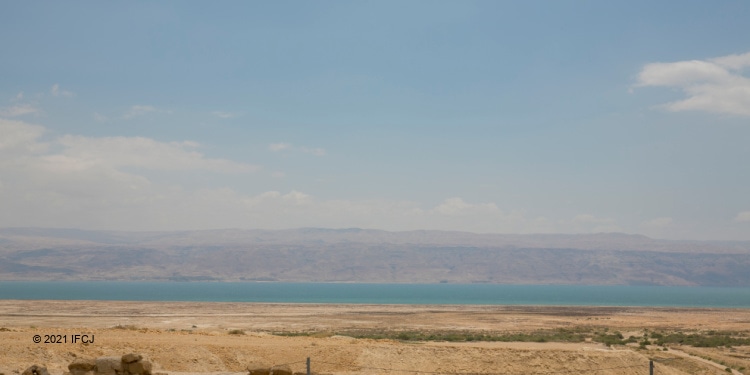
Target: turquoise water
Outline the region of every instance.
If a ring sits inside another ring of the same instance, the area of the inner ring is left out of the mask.
[[[639,306],[719,307],[724,308],[750,308],[750,288],[697,287],[535,285],[457,284],[360,284],[338,283],[249,283],[193,282],[107,282],[103,281],[55,282],[2,281],[0,285],[0,299],[112,300],[137,301],[203,301],[228,302],[317,303],[395,304],[456,304],[479,305],[544,305]]]

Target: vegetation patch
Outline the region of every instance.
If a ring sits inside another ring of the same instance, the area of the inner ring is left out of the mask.
[[[636,337],[632,336],[626,339],[624,337],[620,332],[615,332],[611,334],[604,333],[598,334],[592,337],[592,341],[598,342],[604,344],[608,346],[617,345],[625,345],[631,343],[635,343],[639,341]],[[646,344],[643,344],[644,347]]]
[[[669,344],[678,344],[696,347],[726,347],[750,345],[750,338],[744,337],[728,332],[712,332],[687,334],[681,332],[666,334],[660,334],[656,333],[652,334],[652,338],[655,339],[655,344],[663,346]]]
[[[625,338],[622,333],[605,329],[585,328],[561,329],[552,330],[543,330],[525,333],[462,331],[433,331],[427,330],[405,331],[353,330],[332,332],[328,331],[282,332],[272,332],[276,335],[286,336],[329,337],[333,335],[340,335],[363,339],[386,339],[404,341],[424,341],[469,342],[479,341],[488,342],[578,342],[591,341],[604,344],[608,346],[635,344],[644,349],[649,345],[658,345],[663,347],[669,344],[678,344],[697,347],[725,347],[750,345],[750,339],[745,334],[738,332],[721,332],[711,331],[703,333],[694,333],[688,334],[680,332],[673,333],[653,332],[648,332],[641,337],[632,336]]]
[[[113,327],[114,329],[131,330],[139,330],[137,329],[139,328],[134,325],[121,325],[119,324]]]
[[[377,339],[386,339],[404,341],[434,341],[457,342],[472,342],[476,341],[493,342],[583,342],[587,338],[584,333],[571,330],[560,329],[549,331],[539,331],[531,333],[519,333],[507,334],[467,331],[371,331],[367,330],[334,332],[334,334],[356,338]],[[321,337],[321,332],[275,332],[274,335],[287,336],[298,336]]]

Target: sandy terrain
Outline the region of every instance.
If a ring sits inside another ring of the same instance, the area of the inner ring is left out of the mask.
[[[593,307],[426,306],[220,303],[63,301],[0,301],[0,371],[8,375],[18,372],[33,364],[44,364],[56,375],[60,375],[74,358],[120,355],[130,352],[142,353],[154,362],[158,370],[172,374],[194,372],[243,372],[249,362],[273,364],[291,363],[294,371],[303,371],[305,358],[310,357],[313,371],[332,374],[501,373],[550,373],[647,374],[649,359],[657,358],[655,374],[725,374],[719,361],[735,366],[750,368],[750,348],[699,349],[674,347],[672,351],[642,350],[626,347],[608,348],[598,343],[404,342],[389,340],[356,339],[331,334],[348,330],[381,331],[385,330],[426,331],[462,330],[488,332],[530,332],[542,329],[581,328],[618,330],[626,334],[641,335],[646,330],[720,330],[750,332],[750,310]],[[66,338],[67,344],[33,343],[33,335],[59,335]],[[289,332],[305,331],[326,332],[312,337],[288,337],[269,334],[282,331]],[[95,337],[91,344],[71,342],[77,333]],[[681,351],[706,358],[714,364],[683,355]],[[239,329],[245,334],[229,334]]]

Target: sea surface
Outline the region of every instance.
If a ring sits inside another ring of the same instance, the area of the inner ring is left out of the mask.
[[[611,286],[537,285],[460,284],[392,284],[233,282],[127,282],[105,281],[0,281],[0,299],[19,299],[152,301],[260,302],[279,303],[342,303],[365,304],[450,304],[483,305],[642,306],[741,308],[750,308],[750,288],[716,287]]]

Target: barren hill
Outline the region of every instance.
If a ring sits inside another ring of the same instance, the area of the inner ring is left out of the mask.
[[[128,232],[30,228],[0,228],[0,280],[168,280],[279,281],[437,283],[594,284],[701,285],[732,286],[750,286],[750,242],[669,241],[619,233],[568,235],[509,235],[438,231],[389,232],[376,230],[307,228],[275,231],[238,229],[170,232]]]

